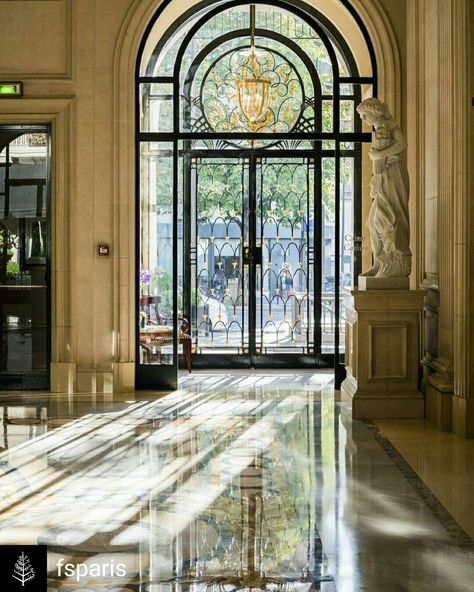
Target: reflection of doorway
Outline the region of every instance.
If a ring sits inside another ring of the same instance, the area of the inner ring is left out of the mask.
[[[316,236],[314,224],[316,193],[314,157],[302,155],[295,157],[270,156],[256,152],[247,158],[208,157],[204,153],[192,153],[185,195],[185,209],[189,214],[189,224],[185,224],[185,251],[190,253],[184,273],[185,313],[191,320],[191,331],[195,353],[194,362],[195,367],[236,366],[266,366],[291,367],[316,364],[315,354],[320,324],[314,322],[320,308],[320,238]]]
[[[49,287],[49,127],[1,126],[0,131],[0,309],[1,313],[0,334],[0,388],[25,389],[49,389],[50,340]]]

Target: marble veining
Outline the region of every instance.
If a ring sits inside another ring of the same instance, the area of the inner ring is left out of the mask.
[[[448,590],[453,592],[470,590],[474,567],[457,541],[365,424],[351,419],[349,407],[336,401],[327,375],[307,373],[198,373],[182,382],[179,391],[154,397],[135,394],[92,401],[79,397],[75,400],[49,395],[23,396],[20,402],[1,400],[3,420],[0,433],[0,544],[48,544],[49,591],[85,592],[118,591],[221,592],[264,590],[271,592],[374,592]],[[66,577],[63,565],[88,566],[87,578]],[[94,572],[94,564],[122,565],[126,575]]]

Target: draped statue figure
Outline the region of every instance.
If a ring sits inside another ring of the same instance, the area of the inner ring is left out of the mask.
[[[402,131],[392,117],[386,104],[375,98],[369,98],[358,104],[357,111],[362,119],[376,130],[372,133],[372,146],[369,152],[369,156],[372,162],[372,177],[370,183],[370,194],[373,199],[368,221],[368,226],[373,256],[373,266],[361,276],[370,277],[408,277],[411,270],[411,252],[409,246],[409,218],[408,214],[409,180],[405,157],[406,144]]]

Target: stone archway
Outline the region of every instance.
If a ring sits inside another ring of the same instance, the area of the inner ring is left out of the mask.
[[[137,0],[132,4],[122,26],[116,46],[114,68],[114,144],[117,148],[115,153],[113,174],[114,190],[114,204],[113,237],[116,250],[114,266],[113,322],[115,335],[114,390],[125,391],[134,388],[135,333],[134,320],[135,225],[130,223],[135,217],[135,200],[131,198],[135,193],[135,145],[134,140],[135,108],[135,81],[136,61],[141,42],[158,8],[170,8],[176,0]],[[401,110],[401,84],[400,61],[395,34],[379,2],[372,0],[356,0],[353,5],[373,44],[376,61],[380,73],[379,96],[388,103],[397,118]],[[346,28],[351,20],[355,29],[358,25],[353,17],[348,17],[345,1],[334,3],[336,9],[332,19],[337,25],[337,19],[344,18]],[[196,0],[186,0],[186,5],[197,4]],[[180,2],[179,15],[183,13],[183,2]],[[317,7],[317,0],[312,0],[308,3]]]

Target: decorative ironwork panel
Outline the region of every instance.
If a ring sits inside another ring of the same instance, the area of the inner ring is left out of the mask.
[[[196,252],[195,258],[191,258],[191,274],[195,288],[192,295],[192,331],[198,353],[248,353],[248,339],[247,301],[248,295],[248,265],[244,265],[243,251],[248,235],[248,219],[245,213],[248,209],[249,192],[248,163],[243,159],[204,159],[193,159],[192,165],[195,172],[194,191],[191,197],[191,206],[195,213],[195,244],[190,248]]]
[[[257,178],[257,248],[262,251],[258,258],[262,262],[257,266],[256,341],[256,354],[281,353],[314,353],[314,286],[313,281],[314,249],[314,165],[304,158],[265,158],[260,162]]]
[[[213,134],[226,133],[272,133],[315,132],[319,127],[321,117],[317,113],[314,71],[310,72],[307,63],[289,47],[274,39],[261,38],[256,46],[251,46],[243,39],[230,39],[212,51],[201,61],[197,60],[189,70],[184,92],[183,124],[188,131]],[[281,142],[256,140],[233,140],[223,142],[228,147],[241,147],[245,148],[270,147]]]
[[[289,132],[294,128],[300,116],[304,102],[304,94],[303,85],[299,75],[288,61],[277,53],[257,48],[256,59],[256,68],[252,66],[248,51],[240,49],[227,54],[218,60],[205,78],[201,87],[201,103],[203,114],[212,130],[219,132]],[[240,79],[253,74],[257,68],[259,77],[264,77],[270,81],[270,99],[268,109],[252,127],[246,120],[238,106],[238,83]]]

